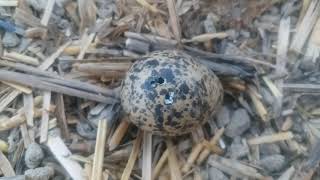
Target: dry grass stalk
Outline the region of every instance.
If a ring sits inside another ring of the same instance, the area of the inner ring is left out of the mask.
[[[126,117],[122,119],[120,123],[116,129],[109,142],[109,151],[112,151],[113,150],[118,146],[125,135],[127,131],[129,126],[129,121],[128,123],[127,117]]]
[[[10,89],[5,95],[3,95],[0,99],[0,109],[1,113],[14,99],[16,99],[17,96],[21,94],[22,93],[18,90],[11,88]]]
[[[3,83],[16,89],[26,94],[30,94],[32,93],[32,89],[29,88],[25,86],[18,84],[5,81],[0,81]]]
[[[196,170],[192,173],[194,173],[193,179],[196,180],[202,180],[203,178],[201,174],[198,170]]]
[[[265,177],[259,173],[258,172],[257,170],[249,166],[245,165],[240,162],[236,160],[224,158],[216,155],[209,157],[208,163],[212,166],[230,175],[241,178],[246,177],[257,179],[262,179]]]
[[[96,22],[96,13],[97,9],[94,0],[78,0],[78,8],[80,19],[80,34],[83,34],[85,30],[85,28],[89,27],[93,27]]]
[[[72,66],[77,70],[81,72],[89,72],[102,73],[105,71],[122,71],[126,72],[130,67],[132,63],[126,62],[108,62],[104,63],[77,63]]]
[[[91,90],[93,87],[96,91],[100,89],[99,87],[91,85],[87,83],[82,83],[78,81],[72,81],[69,83],[67,81],[58,79],[48,78],[43,78],[32,75],[27,75],[27,74],[8,71],[4,70],[0,70],[0,80],[10,81],[24,85],[32,86],[34,88],[38,88],[42,90],[52,91],[72,96],[80,97],[81,98],[88,99],[100,102],[110,102],[110,103],[118,101],[117,98],[106,96],[101,93],[97,94],[83,89],[83,88],[87,89],[89,86]],[[68,85],[71,86],[75,85],[74,82],[78,82],[77,85],[84,84],[80,87],[81,86],[77,87],[82,89],[79,89],[72,87],[68,87]],[[104,93],[110,93],[115,95],[115,92],[111,90],[109,92],[106,88]]]
[[[41,124],[41,128],[40,143],[44,143],[46,142],[48,137],[49,121],[49,110],[51,102],[51,92],[49,91],[44,91],[43,94],[43,103],[42,108],[43,106],[42,113]]]
[[[307,41],[320,14],[320,1],[316,0],[312,0],[310,4],[306,13],[301,23],[298,25],[296,34],[294,35],[292,43],[290,47],[290,49],[291,49],[297,52],[301,53],[304,46]]]
[[[205,141],[202,142],[203,146],[209,150],[213,153],[215,154],[222,155],[224,151],[218,146],[210,143],[210,142],[205,140]]]
[[[312,0],[303,0],[303,2],[301,10],[299,16],[298,23],[296,24],[301,24],[301,22],[303,19],[306,13],[306,11],[307,11],[310,4]]]
[[[188,157],[187,161],[184,165],[181,170],[183,174],[184,173],[187,173],[190,169],[194,163],[197,159],[203,148],[203,146],[202,142],[197,143],[194,147],[193,147],[191,152]]]
[[[280,99],[282,99],[282,95],[283,97],[282,93],[276,85],[266,76],[262,77],[262,78],[267,86],[270,90],[271,92],[277,100]]]
[[[208,33],[199,35],[191,38],[191,39],[187,40],[183,40],[181,41],[185,43],[196,42],[207,42],[208,40],[217,39],[223,39],[229,36],[228,35],[226,32],[219,32],[217,33]]]
[[[15,172],[12,166],[11,165],[11,164],[4,154],[3,155],[2,151],[0,151],[0,169],[4,175],[6,177],[15,176]]]
[[[92,171],[91,180],[101,180],[102,178],[103,164],[105,148],[105,144],[106,140],[108,126],[107,128],[107,121],[106,119],[102,119],[100,120],[99,120],[97,133],[96,138],[95,152],[94,153]]]
[[[169,152],[169,151],[167,148],[163,153],[158,161],[158,162],[155,167],[152,173],[152,180],[153,180],[157,179],[155,178],[158,177],[161,171],[161,170],[165,164],[168,158]]]
[[[25,10],[20,8],[16,8],[15,10],[15,14],[13,18],[16,20],[25,24],[32,27],[40,27],[42,26],[40,22],[41,20],[38,18],[34,16],[30,13],[26,11]]]
[[[122,180],[129,180],[132,170],[136,161],[141,150],[141,144],[143,135],[141,131],[139,131],[137,136],[135,140],[134,139],[133,148],[132,150],[129,158],[125,168],[122,174],[121,179]]]
[[[65,6],[65,8],[67,12],[71,18],[74,23],[78,26],[79,26],[80,22],[80,20],[78,16],[77,7],[77,3],[72,1],[68,2]]]
[[[58,122],[58,124],[61,130],[62,134],[62,135],[65,139],[69,139],[70,137],[70,135],[67,122],[65,111],[64,99],[62,94],[57,94],[55,98],[56,111],[55,112]]]
[[[181,41],[181,30],[179,16],[177,15],[176,8],[175,0],[167,0],[167,4],[169,13],[169,18],[171,27],[176,40],[179,42]]]
[[[272,143],[280,141],[288,140],[293,138],[294,136],[292,132],[288,131],[289,132],[283,132],[277,133],[270,135],[261,136],[250,139],[247,141],[249,145],[256,145],[268,143]]]
[[[65,86],[70,87],[77,89],[81,89],[87,91],[114,97],[117,96],[117,92],[98,86],[84,82],[76,80],[70,79],[65,79],[65,78],[54,73],[48,71],[40,70],[31,66],[29,66],[22,64],[16,64],[6,61],[0,61],[1,65],[10,67],[20,71],[27,72],[27,73],[37,75],[32,77],[33,80],[39,78],[36,76],[41,76],[41,80],[48,82],[50,82]],[[13,79],[12,77],[11,80]],[[22,84],[24,83],[19,83]],[[29,85],[31,84],[26,84]]]
[[[20,113],[16,115],[5,121],[0,122],[0,131],[3,131],[11,129],[17,127],[21,124],[25,122],[26,120],[26,119],[23,113]],[[41,117],[42,113],[42,111],[43,110],[35,108],[37,109],[34,109],[34,118],[38,118]],[[54,111],[55,107],[53,106],[51,106],[49,111],[52,112]]]
[[[25,149],[26,148],[27,148],[29,144],[31,144],[32,141],[29,135],[28,129],[27,128],[26,123],[22,123],[20,126],[20,130],[23,140]]]
[[[49,149],[58,161],[61,164],[71,177],[71,178],[79,180],[85,180],[85,178],[83,174],[84,172],[80,164],[77,162],[69,158],[68,157],[72,155],[72,154],[63,141],[60,137],[55,137],[49,136],[48,139],[47,145]]]
[[[40,23],[44,26],[47,26],[53,10],[55,4],[55,0],[48,0],[45,8],[43,16]]]
[[[320,85],[316,84],[309,84],[305,83],[301,84],[297,83],[285,83],[284,85],[283,83],[283,88],[287,89],[288,90],[294,91],[307,93],[308,92],[314,92],[319,93],[320,89]]]
[[[63,52],[64,54],[74,56],[79,54],[80,50],[80,46],[71,45],[73,46],[66,47]]]
[[[222,128],[218,130],[215,134],[210,141],[211,146],[212,145],[216,145],[223,134],[224,132],[224,128]],[[204,162],[205,158],[206,160],[207,158],[210,154],[210,150],[208,149],[204,149],[199,156],[197,160],[197,164],[199,165],[203,163],[201,162]]]
[[[167,39],[162,37],[153,35],[140,33],[130,32],[125,32],[124,36],[125,35],[128,38],[137,39],[143,41],[145,41],[152,44],[159,44],[165,46],[169,48],[172,47],[174,47],[179,43],[175,40]]]
[[[26,115],[27,124],[29,127],[33,127],[34,123],[33,122],[33,118],[34,114],[33,109],[34,105],[33,100],[33,95],[31,94],[23,94],[23,106],[25,117]]]
[[[250,97],[257,112],[257,113],[264,122],[267,122],[268,120],[268,113],[266,109],[266,108],[258,97],[258,93],[253,86],[249,86],[248,91]]]
[[[18,0],[0,0],[0,7],[16,7],[18,4]]]
[[[291,130],[291,128],[293,125],[293,121],[291,117],[287,117],[281,127],[281,131],[288,131],[290,128]]]
[[[11,51],[13,52],[8,52],[4,51],[3,55],[3,59],[4,58],[12,61],[24,63],[36,66],[39,65],[39,60],[33,57],[25,55],[15,52]]]
[[[38,38],[45,39],[47,36],[48,30],[46,28],[40,27],[31,27],[33,28],[28,28],[25,32],[25,37],[30,38],[34,38],[32,39]]]
[[[176,155],[175,149],[171,140],[167,140],[166,142],[169,153],[168,151],[168,160],[170,172],[171,179],[178,180],[182,180],[182,174],[180,170],[180,167],[179,162]]]
[[[85,164],[84,162],[84,169],[83,167],[84,170],[86,179],[90,179],[92,175],[92,164],[90,162],[86,162]]]
[[[316,63],[317,59],[320,55],[320,36],[319,38],[320,30],[320,19],[319,17],[316,23],[310,36],[310,40],[308,42],[306,46],[305,58],[303,59],[306,61],[311,61],[312,63]]]
[[[154,13],[159,13],[159,9],[158,9],[154,6],[151,5],[151,4],[144,0],[136,0],[140,5],[144,7],[150,11]]]
[[[151,180],[152,176],[152,135],[150,132],[144,131],[143,138],[143,147],[142,164],[142,180]]]
[[[87,50],[91,44],[96,34],[94,33],[89,34],[85,33],[84,33],[81,39],[80,51],[77,57],[77,59],[83,59]]]
[[[55,52],[44,61],[42,63],[38,68],[41,70],[46,70],[55,62],[56,58],[58,58],[61,54],[65,48],[69,46],[71,42],[69,41],[67,42],[63,45],[58,48]]]
[[[8,151],[9,146],[7,142],[0,139],[0,151],[5,153],[9,152]]]
[[[277,52],[276,65],[276,73],[279,74],[286,72],[287,56],[288,49],[290,41],[290,25],[291,21],[289,16],[288,18],[285,18],[281,19],[279,27],[278,36]]]

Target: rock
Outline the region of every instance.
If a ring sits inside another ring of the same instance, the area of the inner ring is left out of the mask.
[[[26,180],[49,180],[54,174],[54,169],[50,167],[46,166],[47,167],[42,167],[34,169],[30,169],[24,172],[26,173],[24,173],[26,176]]]
[[[226,126],[230,121],[230,110],[227,106],[223,106],[219,112],[218,111],[217,118],[217,124],[219,128]]]
[[[46,6],[47,2],[47,0],[26,0],[27,4],[31,6],[33,8],[38,11],[44,10]]]
[[[236,110],[232,116],[230,123],[227,126],[225,131],[225,135],[232,138],[240,135],[250,128],[250,124],[251,124],[249,115],[245,109],[240,108]]]
[[[241,139],[240,137],[236,137],[229,148],[229,152],[232,159],[236,159],[246,156],[249,152],[249,148],[248,146],[241,143]]]
[[[261,94],[265,103],[268,105],[272,105],[275,101],[275,100],[274,96],[270,93],[271,92],[266,89],[267,88],[262,87],[261,90]]]
[[[261,144],[260,147],[260,151],[261,155],[268,155],[279,154],[280,152],[280,148],[278,144]]]
[[[210,167],[208,170],[208,180],[227,180],[230,179],[219,170],[213,167]]]
[[[25,154],[25,163],[27,167],[32,169],[38,167],[42,161],[44,157],[44,155],[43,151],[40,146],[36,143],[31,143],[28,147]]]
[[[275,154],[275,155],[268,156],[261,159],[258,163],[260,166],[269,172],[274,172],[279,171],[284,167],[286,163],[285,158],[284,156],[279,154]]]
[[[7,48],[9,48],[16,47],[20,42],[20,38],[14,33],[10,32],[6,32],[4,35],[3,39],[2,40],[3,46]]]
[[[270,155],[276,154],[280,154],[280,146],[278,144],[274,143],[270,144],[261,144],[260,147],[260,151],[261,155],[269,156]],[[271,128],[266,128],[262,134],[261,134],[262,136],[266,135],[270,135],[274,133],[274,130]]]

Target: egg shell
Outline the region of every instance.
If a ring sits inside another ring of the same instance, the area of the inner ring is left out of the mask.
[[[207,122],[220,109],[223,99],[223,88],[217,76],[212,71],[202,64],[199,63],[198,60],[183,52],[174,50],[167,50],[165,51],[157,51],[143,57],[136,61],[129,70],[122,84],[122,88],[120,94],[122,107],[131,122],[143,130],[152,132],[154,134],[164,136],[175,136],[188,133]]]

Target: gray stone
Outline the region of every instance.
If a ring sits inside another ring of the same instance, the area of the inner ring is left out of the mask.
[[[260,151],[261,155],[266,156],[272,155],[275,154],[280,154],[280,147],[277,143],[273,143],[271,144],[261,144],[260,147]],[[266,135],[270,135],[274,133],[274,130],[271,128],[266,128],[262,134],[261,134],[262,136]]]
[[[208,170],[208,180],[228,180],[228,177],[223,173],[219,170],[213,167],[210,167]]]
[[[229,148],[230,157],[233,159],[236,159],[241,158],[247,155],[248,155],[249,151],[249,147],[248,146],[241,143],[241,139],[240,137],[236,137]]]
[[[36,143],[31,143],[28,147],[25,154],[25,163],[27,167],[32,169],[38,167],[43,159],[44,157],[44,155],[43,151],[40,146]]]
[[[220,126],[220,128],[225,126],[226,125],[230,122],[230,111],[228,107],[227,106],[223,106],[219,112],[218,113],[216,119],[217,117],[217,124],[219,128]]]
[[[239,108],[241,109],[237,109],[232,116],[230,123],[227,126],[225,131],[225,135],[229,137],[234,137],[239,136],[243,133],[250,128],[250,124],[251,124],[249,115],[245,109]]]
[[[261,144],[260,147],[260,151],[261,155],[268,155],[279,154],[280,152],[280,148],[278,144]]]
[[[274,172],[279,171],[284,167],[286,163],[285,158],[284,156],[279,154],[275,154],[275,155],[268,156],[261,159],[258,163],[260,166],[269,172]]]
[[[26,173],[24,173],[26,176],[26,180],[49,180],[54,174],[54,169],[51,167],[45,166],[47,167],[42,167],[34,169],[30,169],[24,172]]]
[[[3,39],[2,40],[3,46],[7,48],[9,48],[16,47],[20,42],[20,38],[14,33],[10,32],[6,32],[4,35]]]

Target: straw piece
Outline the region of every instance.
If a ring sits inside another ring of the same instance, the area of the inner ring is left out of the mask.
[[[141,131],[139,131],[139,132],[136,139],[135,139],[133,144],[133,148],[132,150],[129,158],[125,168],[122,174],[121,179],[122,180],[129,180],[132,170],[140,152],[141,147],[141,143],[143,135]]]

